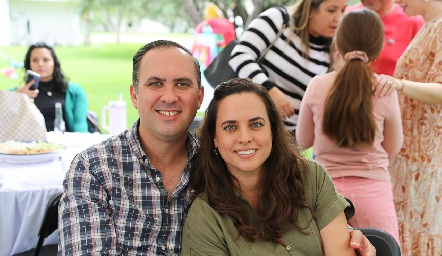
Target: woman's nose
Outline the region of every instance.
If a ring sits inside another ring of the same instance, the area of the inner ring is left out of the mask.
[[[252,139],[252,137],[250,133],[249,129],[248,129],[245,127],[239,129],[239,139],[240,143],[247,143],[251,141]]]

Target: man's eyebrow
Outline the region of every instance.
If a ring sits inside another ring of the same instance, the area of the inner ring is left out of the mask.
[[[187,77],[182,77],[174,79],[174,82],[186,82],[190,83],[194,84],[193,83],[192,79],[191,79]]]
[[[144,84],[146,84],[150,82],[157,82],[159,81],[164,82],[165,80],[164,78],[156,77],[155,76],[147,78],[144,82]]]
[[[166,80],[166,79],[154,76],[146,79],[144,83],[155,82],[165,82]],[[185,82],[193,84],[193,80],[189,78],[185,77],[181,77],[173,80],[175,83],[178,82]]]

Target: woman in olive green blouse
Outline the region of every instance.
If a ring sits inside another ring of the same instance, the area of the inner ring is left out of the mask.
[[[292,135],[285,130],[282,120],[273,102],[264,87],[247,79],[233,79],[222,84],[217,87],[202,124],[197,133],[200,146],[192,167],[192,173],[189,185],[197,195],[186,217],[183,235],[182,255],[356,255],[350,245],[350,239],[344,210],[349,204],[336,190],[324,167],[313,161],[302,158]]]

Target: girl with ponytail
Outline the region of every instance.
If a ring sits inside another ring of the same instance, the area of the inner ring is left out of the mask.
[[[394,206],[390,176],[388,170],[388,156],[398,153],[403,141],[402,125],[397,94],[391,94],[387,97],[379,98],[373,94],[373,81],[376,76],[369,64],[378,57],[383,47],[384,34],[382,21],[376,13],[368,9],[363,9],[350,12],[344,15],[338,27],[333,44],[334,71],[323,75],[319,75],[312,79],[303,97],[301,105],[296,135],[299,144],[304,148],[313,147],[316,160],[326,167],[338,191],[354,203],[356,210],[355,216],[349,220],[349,224],[355,227],[371,227],[385,230],[399,240],[396,212]]]

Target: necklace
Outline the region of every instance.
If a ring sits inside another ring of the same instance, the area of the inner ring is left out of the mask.
[[[53,96],[52,95],[51,89],[52,90],[53,89],[53,85],[52,84],[51,88],[47,89],[43,87],[39,87],[39,89],[41,89],[46,92],[49,97]]]

